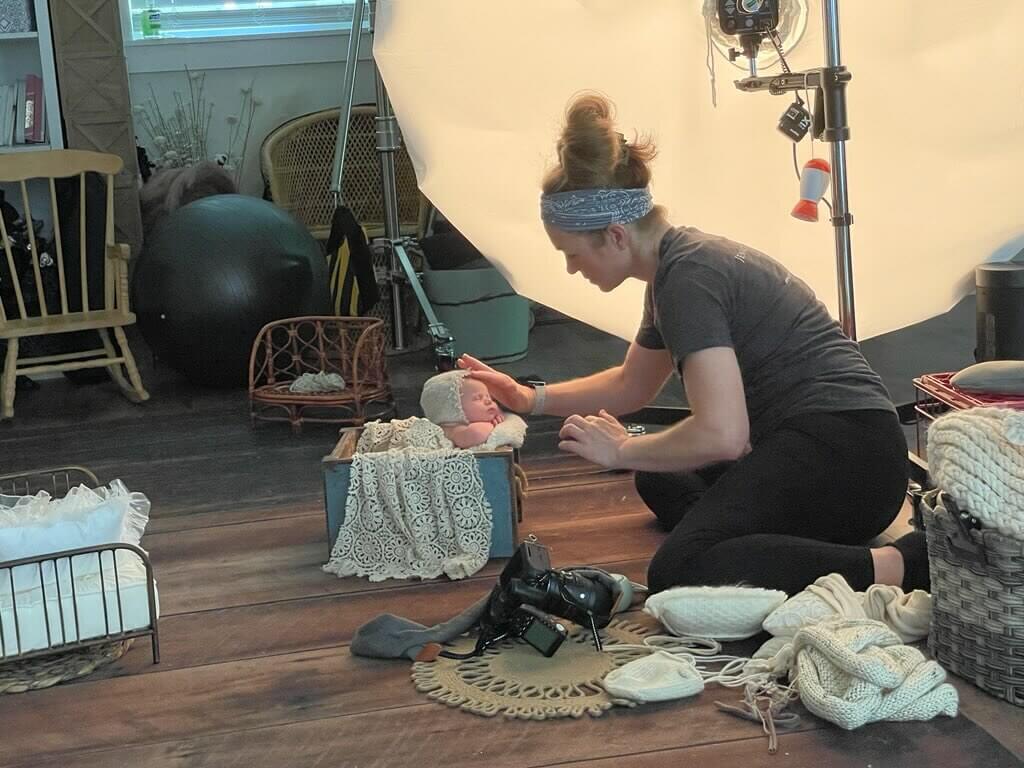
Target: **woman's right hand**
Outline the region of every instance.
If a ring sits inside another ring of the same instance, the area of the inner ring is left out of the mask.
[[[522,413],[528,413],[532,408],[535,395],[533,389],[517,382],[510,376],[494,369],[473,357],[464,353],[457,361],[457,367],[468,372],[471,377],[480,381],[486,385],[490,394],[493,399],[513,412]]]

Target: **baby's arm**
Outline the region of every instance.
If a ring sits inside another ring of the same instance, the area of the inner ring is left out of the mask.
[[[492,422],[484,422],[480,421],[462,425],[451,425],[443,427],[444,433],[457,448],[472,448],[485,442],[495,427]]]

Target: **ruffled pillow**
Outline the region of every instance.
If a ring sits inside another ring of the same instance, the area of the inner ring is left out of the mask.
[[[145,495],[128,491],[121,481],[117,480],[108,486],[93,490],[83,485],[71,489],[63,498],[53,499],[45,490],[30,496],[0,496],[0,562],[50,555],[63,551],[119,543],[139,545],[149,519],[150,503]],[[58,560],[56,572],[51,561],[42,567],[42,580],[51,584],[59,575],[63,582],[73,571],[75,578],[94,575],[104,569],[113,568],[113,560],[108,552],[102,562],[93,554]],[[35,588],[39,584],[40,570],[35,564],[13,568],[13,575],[0,575],[8,580],[13,577],[15,589]],[[118,564],[138,558],[133,553],[119,553]]]

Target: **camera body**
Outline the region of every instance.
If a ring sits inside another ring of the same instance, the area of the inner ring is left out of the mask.
[[[778,0],[717,0],[717,10],[719,23],[724,33],[736,35],[753,34],[765,34],[777,28],[779,24],[779,9]]]
[[[609,623],[615,598],[612,588],[593,575],[596,571],[585,569],[553,570],[547,549],[536,541],[523,541],[500,575],[480,622],[480,640],[484,647],[501,637],[521,637],[545,656],[553,655],[569,633],[566,628],[550,616],[562,618],[589,627],[595,632]]]

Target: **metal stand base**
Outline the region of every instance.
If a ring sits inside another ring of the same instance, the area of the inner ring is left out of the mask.
[[[385,218],[385,239],[389,245],[391,258],[388,279],[391,288],[394,349],[405,350],[401,289],[403,283],[411,287],[426,318],[438,370],[450,370],[455,366],[454,340],[447,328],[436,316],[408,256],[407,247],[410,239],[401,235],[398,208],[395,153],[401,146],[401,136],[391,103],[378,68],[373,61],[376,90],[377,123],[377,150],[380,158],[382,189]],[[344,202],[342,179],[361,43],[364,14],[369,3],[369,32],[372,40],[376,13],[376,0],[356,0],[353,7],[353,16],[344,77],[331,188],[337,205]]]

